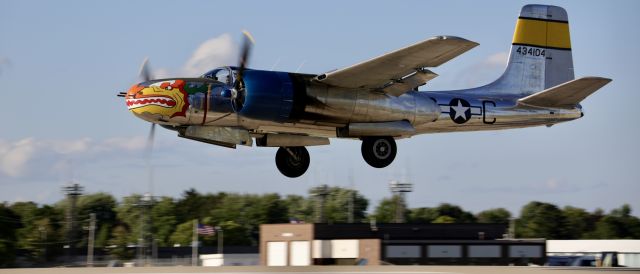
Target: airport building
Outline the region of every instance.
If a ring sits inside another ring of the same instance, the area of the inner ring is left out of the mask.
[[[553,265],[593,266],[608,266],[613,267],[617,266],[636,267],[640,267],[640,240],[626,239],[611,239],[607,240],[547,240],[547,254],[549,257],[549,263]]]
[[[544,239],[504,239],[507,228],[506,224],[370,224],[363,223],[359,224],[265,224],[260,227],[260,264],[268,266],[342,265],[364,264],[371,265],[389,264],[400,265],[511,265],[545,264],[546,259],[546,247]]]

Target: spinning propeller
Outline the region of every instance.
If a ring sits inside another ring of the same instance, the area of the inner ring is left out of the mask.
[[[243,33],[243,42],[240,55],[236,78],[232,90],[231,97],[232,107],[235,113],[241,110],[244,103],[245,97],[244,81],[243,80],[244,72],[247,66],[252,47],[256,43],[254,39],[248,31],[244,30]]]
[[[248,64],[252,47],[255,42],[255,40],[247,30],[243,31],[243,38],[241,50],[239,58],[238,66],[236,69],[236,76],[231,88],[230,89],[230,103],[234,113],[238,113],[243,107],[245,100],[246,92],[244,84],[244,74]],[[152,73],[149,67],[149,59],[145,58],[140,67],[139,73],[139,77],[143,82],[147,82],[153,79]],[[146,152],[147,162],[150,161],[155,135],[155,131],[156,123],[152,122],[149,133],[146,146]],[[117,95],[120,97],[126,97],[126,92],[121,92]],[[208,95],[211,91],[211,86],[209,86]],[[237,115],[238,121],[239,122],[239,115]]]
[[[151,156],[155,137],[155,130],[156,124],[151,122],[151,125],[146,145],[146,159],[148,166],[150,163]],[[149,81],[153,78],[151,74],[149,67],[149,61],[148,57],[143,60],[139,72],[139,77],[145,82]]]

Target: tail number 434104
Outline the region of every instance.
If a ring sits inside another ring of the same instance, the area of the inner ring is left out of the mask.
[[[533,47],[519,46],[516,51],[518,53],[522,55],[541,56],[545,57],[545,49],[537,48]]]

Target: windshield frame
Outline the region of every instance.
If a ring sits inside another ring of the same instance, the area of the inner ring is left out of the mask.
[[[237,71],[235,68],[227,66],[222,66],[224,67],[219,67],[209,71],[205,73],[200,77],[202,78],[211,79],[215,81],[217,81],[230,86],[235,82]],[[224,71],[228,73],[226,82],[222,81],[215,76],[222,72],[223,71]]]

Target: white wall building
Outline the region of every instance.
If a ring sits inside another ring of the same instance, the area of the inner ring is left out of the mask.
[[[594,256],[599,259],[600,254],[603,252],[618,252],[618,264],[630,267],[640,267],[640,240],[547,240],[547,256]]]
[[[260,259],[260,254],[204,254],[199,256],[203,266],[244,266],[259,265]]]

